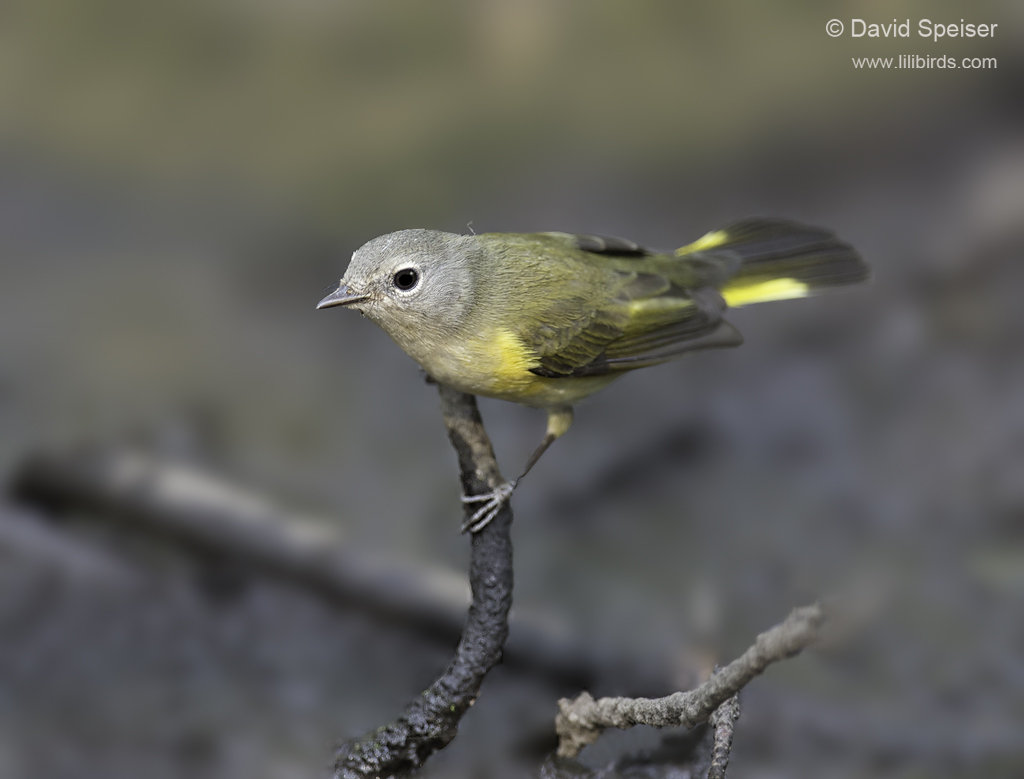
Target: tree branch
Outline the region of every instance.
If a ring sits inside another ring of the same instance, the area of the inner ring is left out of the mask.
[[[574,700],[563,699],[559,701],[559,713],[556,718],[556,728],[559,738],[558,755],[573,758],[586,746],[594,742],[603,730],[612,727],[624,729],[639,724],[661,727],[681,726],[689,728],[708,720],[715,711],[769,665],[796,654],[820,638],[826,618],[825,610],[818,604],[792,610],[785,621],[758,636],[754,644],[739,658],[717,672],[707,681],[690,692],[678,692],[661,699],[627,698],[604,698],[595,701],[589,693],[583,692]]]
[[[714,738],[710,765],[706,779],[725,779],[726,771],[729,762],[733,738],[734,726],[740,715],[738,692],[721,704],[711,716],[710,721],[714,731]]]
[[[396,721],[361,738],[342,745],[336,756],[335,779],[353,779],[405,775],[419,767],[432,754],[447,745],[456,735],[458,723],[474,701],[486,673],[500,660],[502,646],[508,634],[508,614],[511,606],[513,578],[510,530],[513,514],[507,501],[494,520],[471,538],[470,580],[472,597],[468,620],[454,658],[442,676],[409,705]],[[438,384],[445,424],[452,444],[458,455],[462,484],[465,494],[477,494],[492,490],[503,483],[490,442],[477,409],[475,397]],[[472,506],[466,506],[467,517],[473,512]]]

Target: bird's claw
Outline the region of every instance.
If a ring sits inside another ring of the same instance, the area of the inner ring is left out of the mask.
[[[461,501],[467,504],[482,503],[485,504],[462,524],[461,532],[477,533],[481,530],[495,518],[504,504],[509,500],[516,486],[516,481],[504,483],[489,493],[469,496],[465,495],[461,496]]]

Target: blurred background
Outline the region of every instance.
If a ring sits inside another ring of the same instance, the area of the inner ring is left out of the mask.
[[[417,226],[461,232],[556,230],[614,235],[671,249],[741,216],[769,213],[830,227],[856,246],[875,270],[873,285],[828,296],[743,309],[729,317],[747,336],[742,349],[702,354],[628,376],[577,408],[576,424],[515,493],[516,607],[541,609],[583,644],[630,656],[731,658],[795,606],[835,592],[857,593],[868,616],[847,642],[775,667],[746,691],[731,769],[733,777],[1018,776],[1024,774],[1024,108],[1024,6],[1015,2],[706,3],[512,0],[436,3],[305,0],[33,0],[0,6],[0,469],[7,482],[31,453],[94,445],[137,448],[334,523],[352,548],[465,571],[456,468],[432,386],[379,329],[350,312],[313,310],[359,245],[381,233]],[[445,667],[451,646],[321,598],[298,585],[118,530],[97,512],[76,511],[69,524],[7,497],[0,504],[0,776],[11,779],[177,777],[294,779],[326,775],[334,742],[383,724]],[[528,777],[547,747],[557,697],[579,691],[521,669],[498,667],[452,746],[428,765],[426,776]],[[999,23],[993,39],[831,39],[823,29],[829,18]],[[517,471],[543,432],[543,413],[483,399],[481,407],[506,475]],[[856,70],[851,56],[995,56],[995,70]],[[582,756],[596,767],[655,735],[607,738]]]

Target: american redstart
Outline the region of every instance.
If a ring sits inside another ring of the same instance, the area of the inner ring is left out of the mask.
[[[551,443],[570,429],[574,404],[630,370],[660,364],[699,349],[740,346],[743,336],[722,317],[728,307],[799,297],[868,279],[869,270],[857,252],[829,231],[781,219],[753,218],[735,222],[673,252],[652,251],[627,240],[565,233],[500,233],[461,235],[422,229],[405,230],[374,238],[356,251],[337,289],[318,303],[318,308],[349,305],[382,327],[432,378],[460,390],[547,410],[547,433],[518,478],[524,477]],[[492,519],[518,483],[519,478],[488,494],[462,497],[465,502],[483,504],[463,528],[475,533]]]

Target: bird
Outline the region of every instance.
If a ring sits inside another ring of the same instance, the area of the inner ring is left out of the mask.
[[[829,230],[779,218],[753,217],[733,222],[673,251],[650,250],[626,239],[562,232],[457,234],[425,229],[407,229],[377,237],[356,250],[338,286],[318,303],[317,308],[351,307],[381,327],[434,380],[467,393],[505,400],[547,411],[546,433],[517,478],[486,494],[462,496],[464,503],[482,505],[465,521],[462,531],[476,533],[489,523],[551,444],[571,428],[574,405],[630,371],[670,361],[699,350],[740,346],[744,338],[723,316],[728,308],[802,297],[868,280],[871,271],[856,250]]]

